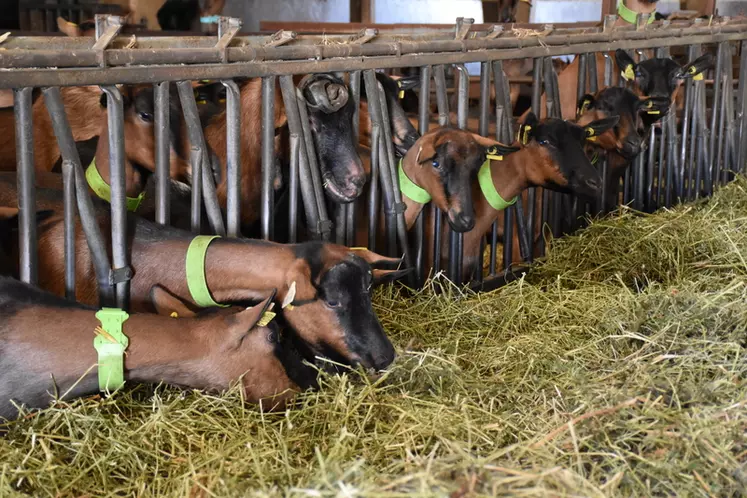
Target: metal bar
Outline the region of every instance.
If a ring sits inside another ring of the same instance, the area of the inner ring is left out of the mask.
[[[261,149],[262,168],[261,197],[261,235],[264,240],[269,240],[274,237],[272,233],[273,203],[273,194],[272,183],[275,164],[274,142],[275,102],[275,77],[271,76],[262,78],[262,94]]]
[[[380,150],[379,143],[381,139],[380,127],[374,125],[372,120],[371,149],[371,170],[369,182],[368,215],[369,224],[368,229],[368,248],[374,251],[376,250],[376,242],[378,214],[379,182],[379,154]]]
[[[445,74],[445,69],[443,65],[438,65],[433,68],[434,74],[434,81],[436,90],[436,94],[438,111],[438,120],[439,126],[450,126],[450,117],[446,85]]]
[[[361,75],[361,71],[352,71],[349,76],[349,85],[354,104],[353,125],[353,137],[354,143],[358,144],[360,135],[360,113]],[[351,246],[355,245],[355,238],[356,226],[355,222],[356,216],[356,202],[352,202],[345,205],[346,221],[347,228],[346,235],[346,245]]]
[[[740,144],[737,159],[736,171],[740,171],[747,174],[747,142],[744,138],[747,131],[747,42],[742,42],[740,48],[741,52],[740,61],[740,69],[737,112],[738,112],[737,118],[739,122],[738,126],[739,128],[737,135]]]
[[[77,205],[80,216],[82,228],[86,238],[98,283],[101,306],[116,306],[113,287],[110,278],[111,268],[105,242],[98,223],[91,198],[88,193],[88,187],[65,111],[60,91],[57,87],[43,89],[44,102],[48,110],[63,161],[73,165]]]
[[[702,192],[709,196],[708,186],[710,185],[710,170],[706,163],[707,146],[706,127],[706,104],[705,87],[702,81],[695,82],[696,94],[696,117],[695,121],[697,125],[697,138],[695,150],[696,183],[695,188],[695,199],[699,198]]]
[[[298,214],[298,192],[300,187],[308,226],[314,231],[318,226],[319,216],[313,184],[313,179],[310,169],[310,164],[307,156],[308,152],[305,146],[304,135],[300,111],[303,104],[298,99],[292,76],[287,75],[278,77],[289,127],[291,157],[290,168],[289,191],[289,241],[296,242],[297,238]]]
[[[154,100],[155,114],[154,125],[155,129],[156,165],[156,222],[163,225],[170,224],[169,180],[170,176],[170,104],[169,82],[154,83]],[[179,119],[178,115],[175,119]]]
[[[75,172],[73,163],[68,160],[63,160],[62,166],[64,195],[64,252],[65,274],[65,297],[72,301],[76,301],[75,287],[76,289],[75,270],[76,257],[75,244],[75,205],[76,201],[75,188]]]
[[[315,202],[318,222],[314,227],[314,233],[318,234],[322,240],[328,241],[331,235],[331,223],[328,216],[323,189],[320,170],[317,157],[308,115],[307,107],[307,103],[300,90],[296,88],[297,104],[302,132],[303,142],[307,152],[305,157],[308,162],[308,170],[310,174],[311,184],[310,188],[313,193]],[[301,177],[302,182],[305,179]]]
[[[677,192],[677,196],[681,201],[689,197],[685,189],[686,183],[691,189],[692,175],[691,177],[692,169],[688,170],[687,165],[692,163],[688,159],[687,150],[689,131],[693,101],[693,83],[691,78],[687,78],[684,84],[684,105],[682,121],[682,131],[680,149],[680,187]],[[694,52],[695,46],[688,46],[688,60],[694,60]]]
[[[587,69],[587,74],[589,75],[588,86],[588,92],[595,95],[598,91],[597,61],[596,54],[592,53],[588,54]]]
[[[490,83],[491,77],[491,62],[482,62],[480,68],[480,97],[479,120],[479,128],[478,133],[482,136],[488,136],[489,130],[490,99],[491,91]],[[477,282],[483,282],[483,259],[485,251],[485,237],[482,237],[479,244],[478,253],[476,260],[476,267],[468,269],[468,274],[471,273]],[[496,246],[491,245],[490,254],[491,262],[495,265],[494,261],[496,257]],[[501,96],[496,90],[496,106]],[[500,126],[499,122],[496,121],[496,131]],[[496,229],[496,223],[493,224],[492,232]]]
[[[19,245],[20,261],[19,276],[22,281],[33,284],[37,284],[38,278],[37,268],[38,264],[36,218],[35,171],[33,131],[32,88],[27,87],[14,90],[14,109],[18,182],[18,195]]]
[[[457,127],[463,130],[467,130],[469,97],[469,74],[465,65],[456,64],[454,67],[457,72]],[[449,275],[450,279],[457,284],[461,284],[463,279],[463,241],[464,237],[463,233],[458,233],[451,230],[450,232]]]
[[[236,237],[240,235],[241,215],[240,189],[241,167],[241,141],[240,133],[241,125],[240,90],[237,84],[231,80],[221,80],[222,85],[226,88],[226,125],[227,153],[226,176],[226,186],[227,236]]]
[[[200,233],[201,229],[202,208],[202,183],[200,180],[202,176],[201,170],[203,165],[202,156],[202,149],[200,148],[199,141],[194,135],[187,113],[188,112],[184,105],[189,101],[189,95],[194,97],[191,83],[187,81],[177,82],[177,87],[189,135],[190,145],[190,163],[192,170],[191,213],[191,228],[194,233]]]
[[[722,52],[722,62],[721,72],[714,75],[714,80],[718,79],[722,90],[721,100],[714,99],[713,105],[714,111],[717,105],[719,106],[718,133],[716,141],[716,153],[713,160],[714,176],[713,180],[714,184],[719,183],[723,184],[724,180],[723,175],[723,171],[724,159],[723,154],[725,133],[727,100],[733,99],[733,87],[726,86],[727,81],[726,74],[731,70],[731,51],[728,43],[722,43],[719,48],[723,47]],[[711,132],[715,131],[714,127]]]
[[[579,60],[577,82],[577,97],[576,101],[578,102],[585,95],[586,91],[587,69],[587,62],[589,54],[578,54]]]
[[[124,144],[124,123],[123,100],[122,95],[116,87],[103,86],[102,90],[107,94],[107,110],[109,130],[108,136],[109,144],[109,153],[111,198],[112,264],[114,272],[128,268],[129,264],[127,237],[127,214],[124,161],[125,157]],[[129,279],[115,284],[116,303],[119,308],[125,310],[129,309]]]
[[[526,262],[532,262],[534,258],[535,228],[535,222],[536,200],[537,193],[536,188],[533,187],[528,189],[527,200],[528,198],[527,217],[527,242],[528,254],[522,254]],[[539,117],[541,113],[540,105],[541,101],[542,79],[542,58],[536,58],[533,60],[532,87],[532,95],[531,108],[535,114]]]
[[[723,60],[724,44],[720,43],[717,48],[716,61],[713,83],[713,104],[709,132],[710,130],[707,158],[707,169],[708,173],[706,191],[709,196],[713,193],[713,188],[716,178],[718,170],[716,164],[716,159],[717,136],[716,132],[718,123],[718,118],[720,114],[717,106],[721,96],[721,76],[723,68]]]
[[[419,108],[418,125],[419,132],[422,136],[429,131],[431,74],[431,66],[424,66],[420,70]],[[415,233],[415,257],[416,277],[418,285],[422,285],[426,279],[425,268],[425,210],[424,208],[418,216],[414,227]]]

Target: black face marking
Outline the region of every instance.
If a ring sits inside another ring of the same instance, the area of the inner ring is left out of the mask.
[[[601,186],[601,178],[598,172],[593,166],[584,152],[583,147],[586,141],[586,136],[584,128],[560,119],[550,118],[541,123],[532,125],[531,136],[538,144],[548,150],[554,162],[567,182],[565,186],[554,183],[547,183],[541,186],[549,189],[567,193],[573,193],[592,196],[597,194],[587,187],[589,181]]]
[[[635,66],[635,72],[636,82],[642,93],[647,96],[664,97],[671,97],[677,86],[679,81],[678,76],[681,70],[681,66],[670,58],[656,58],[643,61]]]
[[[607,116],[612,116],[616,115],[621,118],[614,127],[614,132],[616,137],[620,137],[620,131],[623,126],[627,126],[627,133],[621,140],[623,143],[623,149],[618,151],[621,155],[627,159],[631,159],[637,155],[640,151],[641,143],[641,137],[638,133],[640,121],[639,114],[640,98],[627,88],[613,87],[609,87],[601,91],[596,97],[591,108],[596,109],[602,112]]]
[[[372,278],[370,267],[364,260],[351,254],[348,258],[329,269],[322,277],[318,289],[320,298],[326,303],[334,302],[339,303],[333,310],[345,333],[345,342],[348,349],[368,366],[378,369],[386,368],[393,360],[395,355],[394,348],[385,334],[372,306],[370,292]]]

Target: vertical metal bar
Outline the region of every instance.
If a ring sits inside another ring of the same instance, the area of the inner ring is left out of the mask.
[[[360,130],[360,117],[361,71],[352,71],[350,74],[350,89],[354,104],[353,125],[353,139],[355,144],[359,144]],[[355,220],[356,202],[352,202],[345,205],[346,221],[347,232],[346,235],[346,245],[351,246],[355,245],[355,237],[356,225]]]
[[[438,111],[438,118],[439,126],[450,126],[450,117],[446,84],[445,73],[445,69],[443,65],[438,65],[433,67]]]
[[[107,94],[107,108],[109,131],[109,151],[111,195],[112,263],[114,271],[127,268],[129,264],[127,241],[127,212],[125,187],[124,150],[124,124],[123,101],[122,95],[115,86],[103,86],[102,90]],[[129,307],[129,280],[117,283],[115,289],[117,306],[126,311]]]
[[[705,86],[704,81],[697,81],[695,84],[696,91],[695,95],[696,103],[696,109],[695,122],[697,125],[697,138],[695,152],[695,161],[696,175],[695,196],[696,200],[704,192],[709,195],[708,189],[710,184],[710,170],[706,163],[707,146],[706,127],[706,103]]]
[[[462,64],[455,64],[454,67],[457,72],[457,124],[460,129],[467,130],[469,95],[469,74],[466,67]],[[450,230],[449,276],[452,281],[458,284],[462,284],[463,276],[462,266],[463,260],[463,233],[458,233]]]
[[[155,129],[156,163],[156,222],[163,225],[170,224],[170,201],[169,197],[170,159],[170,101],[169,82],[154,83],[154,98],[155,116],[154,125]],[[174,119],[180,119],[177,115]]]
[[[293,77],[289,75],[279,76],[279,82],[289,129],[291,158],[290,156],[289,201],[289,242],[297,242],[298,212],[298,192],[300,187],[308,225],[314,231],[318,225],[318,212],[312,177],[303,135],[304,133],[300,111],[302,105],[297,97],[296,88],[293,82]]]
[[[710,130],[707,159],[707,167],[708,175],[706,189],[708,196],[712,195],[717,173],[716,160],[716,154],[717,136],[716,131],[718,123],[719,113],[717,107],[721,97],[721,78],[723,67],[723,54],[726,41],[718,44],[713,82],[713,102],[711,118],[709,130]]]
[[[376,237],[377,233],[379,186],[380,163],[379,156],[380,149],[379,144],[381,137],[380,128],[375,126],[372,121],[371,148],[371,172],[369,181],[370,183],[368,203],[368,217],[369,221],[368,234],[368,248],[374,251],[376,250]]]
[[[619,180],[612,188],[609,192],[607,187],[609,183],[609,163],[605,154],[601,161],[601,166],[602,183],[603,187],[601,197],[601,209],[598,210],[605,213],[608,203],[608,197],[609,195],[613,196],[615,205],[617,205],[619,201]],[[604,72],[603,81],[604,87],[608,87],[611,85],[612,75],[612,63],[611,58],[608,53],[604,53]],[[592,72],[592,78],[596,83],[596,78]]]
[[[598,91],[597,61],[595,52],[588,54],[587,68],[588,79],[588,92],[595,95]]]
[[[64,196],[64,251],[65,273],[65,297],[74,302],[76,298],[75,291],[76,284],[75,277],[76,260],[75,241],[75,205],[76,201],[75,188],[75,176],[74,165],[70,160],[64,159],[62,165]]]
[[[534,258],[535,226],[536,196],[537,195],[536,188],[533,187],[528,190],[527,228],[528,238],[528,252],[526,260],[531,263]],[[533,60],[532,89],[532,98],[531,107],[533,111],[538,117],[542,114],[540,109],[541,101],[542,75],[542,58],[536,58]]]
[[[734,71],[730,44],[728,47],[728,53],[725,62],[726,67],[724,71],[724,76],[725,80],[724,84],[725,90],[724,94],[725,108],[725,122],[724,150],[722,170],[722,182],[725,184],[737,169],[736,164],[737,154],[738,156],[737,145],[738,139],[734,136],[735,130],[734,86],[733,71]]]
[[[714,100],[713,107],[719,106],[719,116],[718,133],[715,158],[713,166],[714,170],[714,183],[724,184],[723,169],[724,161],[723,152],[725,135],[726,119],[727,101],[733,98],[733,89],[726,86],[729,80],[726,76],[731,69],[731,52],[729,42],[722,42],[719,46],[723,46],[722,53],[722,63],[721,72],[714,75],[714,80],[719,79],[722,90],[721,101]]]
[[[241,215],[240,189],[241,167],[241,152],[240,133],[241,125],[240,90],[237,84],[232,80],[221,80],[222,85],[226,88],[226,133],[227,145],[226,186],[227,236],[236,237],[240,235]]]
[[[430,108],[431,66],[423,66],[420,71],[419,110],[418,128],[421,135],[427,133],[429,129]],[[418,216],[414,227],[415,233],[415,258],[416,276],[418,285],[422,285],[426,278],[425,269],[425,208]]]
[[[491,62],[481,62],[480,77],[480,97],[479,120],[479,129],[478,131],[481,136],[488,136],[489,128],[490,94],[491,90],[490,83]],[[468,269],[468,273],[473,273],[475,280],[480,283],[483,282],[483,261],[485,250],[485,237],[481,237],[480,243],[478,249],[478,255],[475,269]],[[493,262],[496,255],[496,247],[491,245],[490,257]],[[496,91],[496,104],[500,97]],[[500,123],[496,122],[496,131],[500,127]],[[493,231],[497,228],[493,222]]]
[[[579,60],[577,83],[577,97],[576,101],[578,102],[585,95],[586,91],[587,67],[587,62],[589,54],[578,54]]]
[[[692,169],[688,170],[688,164],[693,164],[688,160],[687,149],[693,101],[693,83],[691,78],[687,78],[684,83],[684,106],[682,122],[682,132],[679,156],[680,168],[679,172],[680,178],[680,183],[677,195],[680,200],[684,200],[688,195],[685,189],[686,183],[689,189],[691,188],[692,176],[691,177]],[[688,46],[688,60],[694,60],[693,56],[695,45]]]
[[[747,41],[742,41],[740,48],[741,52],[740,59],[740,69],[737,112],[738,128],[738,132],[736,136],[738,137],[739,148],[737,156],[737,164],[735,170],[743,173],[747,173],[747,142],[744,138],[747,131]]]
[[[19,276],[22,281],[33,284],[37,283],[38,279],[37,268],[38,264],[36,218],[35,177],[35,167],[33,143],[32,100],[32,88],[27,87],[19,89],[14,89],[14,110],[16,141],[18,180],[18,202],[20,270]]]
[[[275,80],[275,76],[267,76],[262,78],[262,95],[261,152],[262,166],[261,199],[261,235],[264,240],[270,240],[273,236],[272,220],[273,216],[273,194],[272,183],[275,164],[274,144]]]

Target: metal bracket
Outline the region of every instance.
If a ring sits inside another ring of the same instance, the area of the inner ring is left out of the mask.
[[[354,44],[364,44],[368,42],[374,38],[378,35],[378,29],[372,28],[366,28],[351,36],[347,43]]]
[[[226,63],[227,61],[227,48],[242,26],[242,20],[235,18],[220,16],[218,24],[218,40],[214,48],[221,51],[221,62]]]
[[[96,57],[100,67],[105,67],[105,50],[116,36],[122,28],[124,19],[120,16],[104,15],[97,14],[95,17],[95,42],[91,49],[97,51]]]
[[[297,37],[297,33],[293,31],[280,30],[275,33],[268,38],[263,44],[264,47],[276,47],[281,46],[293,40]]]
[[[119,283],[126,282],[131,280],[133,276],[133,271],[131,267],[127,265],[127,267],[115,269],[110,270],[109,277],[109,285],[113,286]]]
[[[651,14],[645,13],[639,13],[636,19],[636,31],[641,31],[646,29],[650,15]]]
[[[332,228],[334,223],[330,220],[318,220],[317,225],[315,233],[322,235],[331,233]]]
[[[494,39],[502,35],[504,31],[504,27],[500,25],[492,25],[488,32],[484,38],[485,39]]]
[[[603,32],[606,33],[612,30],[613,29],[618,17],[614,14],[610,14],[612,15],[605,15],[603,21]]]
[[[464,40],[466,37],[471,27],[474,23],[474,18],[469,18],[459,17],[456,19],[455,32],[455,40]]]

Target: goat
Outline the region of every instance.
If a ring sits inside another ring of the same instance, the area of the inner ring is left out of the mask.
[[[271,302],[271,295],[258,305],[236,313],[198,318],[173,318],[149,314],[133,314],[125,319],[121,329],[129,341],[124,358],[124,380],[141,383],[166,383],[212,391],[224,390],[239,381],[246,400],[270,409],[282,408],[299,390],[315,385],[315,373],[311,367],[306,366],[275,325],[258,325]],[[43,408],[56,399],[65,400],[99,393],[98,356],[93,344],[102,315],[94,308],[71,302],[10,278],[0,276],[0,348],[3,352],[0,363],[0,418],[12,419],[17,415],[16,404],[31,408]],[[154,287],[150,294],[159,307],[169,309],[172,298],[160,288]],[[106,330],[102,335],[112,337]]]
[[[306,344],[305,357],[313,362],[316,356],[324,356],[342,364],[359,364],[367,368],[384,369],[394,360],[395,352],[372,308],[370,292],[371,285],[402,276],[407,270],[396,270],[401,261],[396,258],[386,258],[367,250],[353,250],[339,245],[317,242],[288,245],[245,239],[218,239],[212,241],[204,254],[204,283],[201,288],[213,302],[231,302],[264,299],[272,289],[278,289],[277,299],[290,305],[280,311],[280,317]],[[131,284],[131,310],[145,312],[154,311],[147,296],[152,285],[160,285],[194,307],[200,306],[187,277],[186,256],[195,241],[194,234],[174,228],[157,225],[132,214],[129,218],[130,261],[134,274]],[[64,294],[64,225],[58,216],[39,224],[39,286],[58,295]],[[76,298],[82,303],[93,304],[98,303],[98,288],[87,243],[80,228],[76,226]],[[62,194],[57,190],[37,189],[38,208],[62,213]],[[17,204],[17,192],[12,184],[0,181],[0,205],[8,206]],[[102,233],[108,233],[111,228],[107,205],[97,200],[97,217]]]

